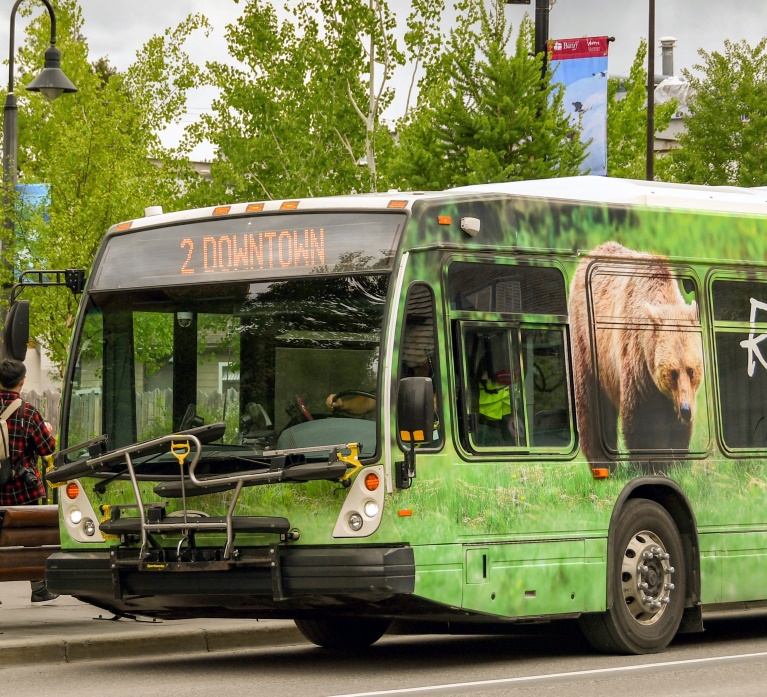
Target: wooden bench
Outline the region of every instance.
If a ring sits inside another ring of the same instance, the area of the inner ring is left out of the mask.
[[[46,561],[49,555],[60,550],[58,505],[38,505],[36,506],[0,506],[0,581],[39,580],[44,578]]]

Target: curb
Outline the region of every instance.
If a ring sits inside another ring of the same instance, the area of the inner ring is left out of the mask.
[[[47,663],[87,661],[146,656],[162,656],[180,653],[191,654],[307,643],[295,626],[285,626],[273,627],[262,625],[254,627],[232,628],[213,628],[185,627],[165,629],[162,633],[139,631],[124,635],[90,635],[71,639],[55,638],[30,639],[20,645],[4,646],[0,652],[0,667]]]

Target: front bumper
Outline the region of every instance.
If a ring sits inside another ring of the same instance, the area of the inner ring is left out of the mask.
[[[139,564],[117,549],[82,552],[62,551],[51,555],[47,561],[46,576],[50,590],[60,594],[68,594],[118,614],[140,614],[157,617],[268,617],[293,618],[312,615],[332,608],[334,612],[371,615],[387,614],[387,609],[414,592],[415,568],[413,549],[408,546],[388,546],[286,547],[271,545],[248,553],[244,548],[240,561],[225,568],[221,565]]]

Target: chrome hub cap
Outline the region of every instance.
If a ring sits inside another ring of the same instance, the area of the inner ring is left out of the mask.
[[[621,581],[624,601],[629,612],[637,622],[648,625],[658,621],[665,611],[670,601],[670,593],[675,589],[671,579],[675,569],[670,563],[670,558],[661,540],[653,532],[643,531],[634,535],[629,542],[623,556]]]

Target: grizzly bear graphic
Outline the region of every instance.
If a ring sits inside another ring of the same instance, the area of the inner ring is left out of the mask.
[[[696,394],[703,376],[702,344],[696,302],[686,303],[680,291],[679,283],[662,257],[630,250],[613,241],[596,248],[580,262],[571,286],[570,307],[576,411],[581,450],[590,464],[618,453],[618,420],[625,447],[631,456],[649,450],[681,455],[688,451],[694,424]]]

